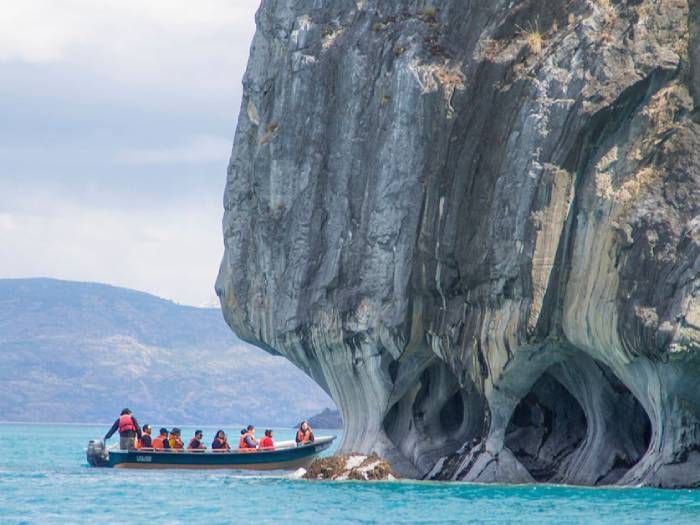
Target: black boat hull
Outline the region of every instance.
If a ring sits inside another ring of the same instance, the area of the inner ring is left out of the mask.
[[[90,442],[87,452],[88,463],[94,467],[152,469],[214,469],[257,470],[289,470],[307,466],[322,452],[330,447],[335,437],[319,438],[313,443],[298,447],[287,447],[271,450],[238,451],[182,451],[145,449],[131,450],[106,450],[100,447],[99,442]]]

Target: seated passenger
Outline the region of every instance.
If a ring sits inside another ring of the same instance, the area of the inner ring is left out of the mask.
[[[188,448],[190,450],[202,450],[207,448],[202,444],[203,433],[201,430],[196,430],[194,436],[189,443]]]
[[[161,434],[152,440],[152,448],[157,449],[169,449],[170,445],[168,439],[168,430],[165,428],[161,428],[159,432]]]
[[[311,428],[305,419],[300,425],[299,429],[296,435],[296,440],[297,446],[303,445],[314,442],[314,435]]]
[[[245,432],[241,434],[239,441],[239,449],[255,449],[257,446],[257,440],[254,435],[254,431],[255,429],[253,425],[248,425]]]
[[[265,429],[264,437],[260,440],[259,445],[259,449],[263,449],[272,450],[274,449],[274,443],[272,437],[273,430],[269,429]]]
[[[170,433],[170,436],[168,440],[171,449],[184,449],[184,444],[181,438],[181,432],[179,428],[173,428]]]
[[[150,425],[146,424],[142,428],[142,435],[139,444],[139,448],[152,448],[152,440],[151,435],[152,429]]]
[[[229,450],[230,448],[226,438],[225,432],[222,430],[218,430],[214,439],[212,443],[212,449],[225,450]]]

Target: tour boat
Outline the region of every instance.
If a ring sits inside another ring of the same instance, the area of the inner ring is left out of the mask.
[[[86,451],[87,461],[92,467],[123,468],[143,468],[218,469],[275,470],[294,469],[307,466],[322,452],[330,447],[336,436],[317,437],[314,442],[298,446],[293,440],[276,443],[273,449],[190,450],[182,449],[143,449],[121,450],[116,444],[107,448],[102,440],[91,440]]]

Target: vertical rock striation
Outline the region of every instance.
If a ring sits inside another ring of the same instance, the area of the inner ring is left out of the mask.
[[[346,428],[342,450],[384,455],[403,476],[510,482],[551,481],[590,485],[614,483],[670,487],[700,486],[700,111],[700,2],[689,0],[440,1],[432,5],[420,0],[263,0],[259,11],[225,195],[225,252],[216,286],[227,321],[240,337],[289,358],[327,390],[341,409]]]

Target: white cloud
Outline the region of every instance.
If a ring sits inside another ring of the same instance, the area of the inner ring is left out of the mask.
[[[135,148],[121,151],[117,156],[117,163],[137,165],[168,164],[192,164],[218,162],[223,166],[228,161],[231,151],[232,138],[209,136],[196,136],[187,144],[180,146],[175,146],[163,148]]]
[[[14,219],[12,214],[6,213],[0,213],[0,235],[3,232],[7,232],[11,231],[15,229],[15,224]]]
[[[0,62],[67,63],[82,65],[110,76],[119,82],[158,83],[176,71],[210,71],[211,81],[217,81],[216,70],[229,70],[245,61],[253,28],[253,15],[259,0],[116,0],[23,0],[3,3],[0,19]],[[181,82],[203,82],[206,78],[184,75],[176,79]],[[206,61],[211,56],[218,56],[216,62]]]
[[[6,0],[0,8],[0,108],[5,110],[0,127],[2,170],[6,177],[0,180],[0,277],[44,276],[105,282],[140,289],[193,305],[209,302],[222,251],[221,223],[223,182],[233,139],[234,121],[258,0]]]
[[[220,210],[156,209],[136,214],[125,211],[90,208],[49,201],[36,208],[44,211],[6,213],[0,214],[0,241],[4,254],[0,261],[0,277],[22,277],[45,276],[84,281],[105,282],[149,292],[187,304],[198,305],[211,301],[215,278],[223,248],[220,231]]]

